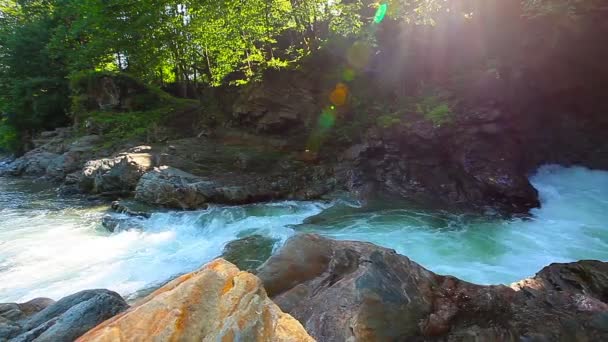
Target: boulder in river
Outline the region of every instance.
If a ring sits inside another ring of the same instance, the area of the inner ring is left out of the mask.
[[[313,234],[303,234],[291,238],[280,251],[269,259],[257,272],[269,295],[282,310],[290,314],[302,323],[310,335],[319,341],[383,341],[428,340],[463,341],[597,341],[608,340],[608,263],[596,261],[584,261],[568,264],[554,264],[544,269],[534,277],[510,286],[482,286],[469,283],[453,277],[437,275],[391,249],[382,248],[369,243],[331,240]]]
[[[39,299],[23,304],[7,304],[13,306],[12,310],[0,312],[0,341],[9,340],[16,342],[27,342],[31,341],[42,342],[72,341],[105,320],[125,310],[128,306],[121,296],[114,292],[106,290],[87,290],[66,297],[54,303],[47,299]],[[8,305],[3,303],[0,307]]]
[[[104,158],[87,162],[83,169],[80,181],[80,187],[86,191],[96,193],[127,193],[133,191],[142,175],[153,167],[153,158],[152,154],[143,151],[136,153],[124,153],[112,158]]]
[[[167,166],[160,166],[142,176],[136,188],[136,200],[151,204],[174,208],[187,209],[194,209],[203,207],[207,204],[208,195],[200,189],[206,184],[203,180],[196,176],[175,168]]]
[[[313,341],[298,321],[283,312],[268,298],[260,280],[250,273],[242,272],[234,266],[221,258],[208,264],[198,271],[179,277],[156,291],[129,310],[99,325],[80,338],[78,342],[93,341],[148,341],[152,340],[175,341]]]
[[[136,201],[132,200],[121,200],[112,202],[111,206],[112,210],[118,213],[125,214],[131,216],[139,217],[144,218],[149,218],[154,212],[158,212],[159,208],[154,207],[141,202]]]
[[[131,217],[127,215],[121,214],[107,214],[102,217],[101,221],[101,225],[109,231],[112,232],[117,232],[131,229],[135,229],[139,230],[143,229],[143,219],[140,217]]]

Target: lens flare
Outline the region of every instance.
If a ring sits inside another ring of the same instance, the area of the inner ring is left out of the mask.
[[[348,95],[348,88],[346,85],[342,83],[338,83],[330,95],[330,102],[337,107],[344,106],[346,103]]]
[[[386,15],[388,8],[388,4],[386,3],[382,3],[384,4],[380,4],[378,8],[374,17],[374,23],[378,24],[382,22],[384,19]]]
[[[336,114],[335,110],[330,107],[323,110],[323,111],[319,118],[318,125],[320,128],[325,130],[329,129],[334,126],[336,119]]]

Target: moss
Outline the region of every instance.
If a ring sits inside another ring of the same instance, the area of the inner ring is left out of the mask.
[[[438,96],[426,96],[419,99],[416,104],[416,112],[437,126],[447,123],[451,121],[451,117],[452,111],[450,106],[448,102],[442,99]]]
[[[84,127],[79,127],[83,130],[92,130],[103,135],[105,139],[104,147],[109,147],[118,142],[130,139],[145,138],[155,126],[162,122],[174,108],[166,107],[149,111],[126,112],[122,113],[100,111],[88,113],[86,117],[81,124]]]
[[[175,98],[152,85],[146,85],[127,74],[107,71],[84,71],[73,75],[70,79],[70,84],[72,91],[72,112],[77,127],[82,134],[89,133],[104,135],[104,148],[132,139],[149,139],[163,124],[171,114],[197,104],[195,100]],[[103,101],[107,101],[110,105],[102,105]]]
[[[382,115],[377,118],[377,125],[383,128],[387,128],[392,127],[398,125],[402,123],[402,118],[399,117],[394,114],[390,115]]]
[[[175,98],[153,85],[145,84],[137,79],[127,74],[118,72],[106,71],[83,71],[70,76],[70,86],[72,94],[72,104],[71,112],[76,117],[91,111],[101,110],[99,109],[114,111],[145,111],[170,105],[179,103],[183,101]],[[111,103],[107,106],[101,103],[111,97],[117,103]]]

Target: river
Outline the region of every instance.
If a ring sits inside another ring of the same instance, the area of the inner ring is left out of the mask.
[[[261,234],[283,241],[298,231],[321,233],[334,238],[368,241],[394,249],[438,273],[449,274],[480,284],[507,284],[532,275],[549,263],[591,259],[608,260],[608,172],[594,171],[579,167],[544,166],[530,179],[540,193],[543,207],[532,211],[531,217],[505,220],[495,216],[476,216],[410,209],[381,209],[363,211],[346,202],[282,202],[235,207],[215,207],[195,212],[157,212],[148,219],[134,220],[144,228],[109,232],[100,225],[100,219],[108,209],[106,205],[95,205],[75,199],[59,199],[48,185],[22,180],[0,178],[0,302],[24,301],[41,296],[57,299],[83,289],[106,288],[116,291],[127,297],[134,297],[143,290],[159,285],[177,275],[194,270],[220,254],[225,244],[234,239],[252,234]]]

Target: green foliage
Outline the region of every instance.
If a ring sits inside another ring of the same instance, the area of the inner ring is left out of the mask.
[[[86,131],[104,135],[104,142],[103,147],[109,147],[122,142],[133,139],[156,140],[156,132],[159,128],[176,109],[173,105],[152,110],[144,111],[122,112],[97,111],[88,113],[82,120],[79,128],[82,132]]]
[[[386,115],[382,115],[377,118],[377,125],[383,128],[389,128],[398,125],[402,123],[402,118],[394,114],[384,114]]]
[[[440,98],[439,96],[434,95],[420,98],[415,105],[416,107],[416,112],[437,126],[450,122],[451,118],[452,111],[449,104]]]
[[[522,2],[524,9],[526,15],[530,17],[551,16],[564,16],[575,19],[584,14],[595,11],[606,11],[606,3],[602,0],[524,0]]]
[[[8,152],[12,152],[18,150],[18,133],[16,129],[5,121],[7,120],[3,118],[0,122],[0,151]]]
[[[93,71],[89,70],[73,74],[70,78],[70,85],[73,93],[72,98],[72,113],[78,119],[79,129],[105,135],[107,146],[127,139],[142,138],[149,138],[154,132],[166,119],[172,113],[197,104],[195,100],[181,99],[175,98],[154,86],[146,85],[129,75],[124,73],[107,71]],[[120,98],[120,103],[113,107],[101,108],[100,101],[111,91],[116,91],[116,96]]]
[[[85,120],[84,125],[95,127],[101,131],[108,140],[118,140],[145,136],[153,125],[157,124],[171,112],[172,108],[163,108],[157,110],[147,111],[125,112],[91,112]]]
[[[443,19],[451,20],[484,16],[499,10],[500,0],[466,0],[456,1],[434,0],[223,0],[206,1],[196,0],[173,1],[165,0],[5,0],[0,3],[0,111],[3,115],[3,127],[10,127],[23,137],[43,129],[49,129],[86,115],[95,108],[94,95],[103,77],[111,77],[119,86],[136,89],[130,103],[120,110],[142,114],[172,105],[177,101],[151,85],[164,86],[168,83],[178,83],[177,89],[198,89],[229,84],[240,85],[259,79],[266,69],[282,69],[305,63],[304,57],[317,54],[325,48],[340,56],[347,48],[336,51],[331,48],[346,41],[349,48],[355,42],[374,48],[375,34],[388,22],[400,21],[428,25]],[[604,10],[604,0],[522,0],[524,14],[530,16],[564,15],[575,17],[587,12]],[[438,126],[450,121],[451,105],[444,97],[431,94],[409,101],[412,108],[404,106],[407,113],[418,113]],[[353,133],[374,120],[382,127],[408,121],[398,109],[390,108],[381,113],[394,113],[374,116],[363,124],[349,123]],[[127,127],[125,123],[116,123],[115,127]],[[11,132],[3,134],[12,139],[15,135]],[[522,10],[515,2],[516,10]]]
[[[53,56],[46,47],[52,36],[53,28],[59,24],[59,20],[52,15],[52,5],[46,1],[37,1],[21,2],[7,1],[0,4],[0,110],[2,115],[3,137],[2,141],[15,141],[17,135],[42,129],[52,128],[67,123],[66,111],[69,106],[69,93],[66,78],[67,72],[62,62]]]

